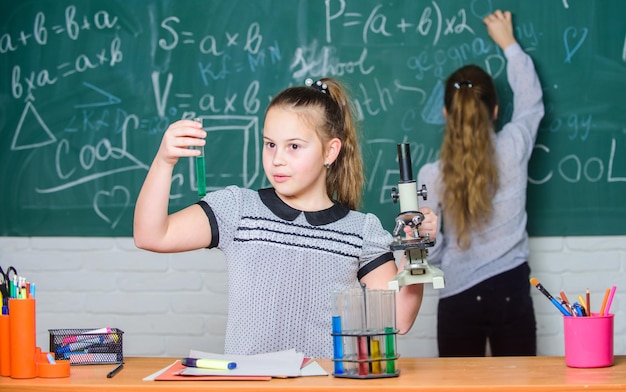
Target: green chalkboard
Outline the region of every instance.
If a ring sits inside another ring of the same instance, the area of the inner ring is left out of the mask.
[[[376,213],[390,230],[399,207],[391,201],[390,189],[398,184],[397,143],[410,141],[415,174],[423,163],[436,159],[442,134],[442,80],[460,64],[475,63],[487,68],[495,78],[501,100],[501,122],[512,115],[502,53],[488,37],[481,19],[497,7],[513,11],[517,39],[534,59],[544,87],[546,110],[530,165],[528,230],[532,236],[602,235],[626,234],[626,22],[626,2],[619,0],[507,1],[475,0],[471,1],[261,0],[131,0],[117,1],[13,0],[0,3],[0,236],[131,236],[134,202],[167,125],[177,119],[201,116],[208,131],[207,183],[210,190],[233,184],[254,188],[267,186],[260,159],[262,127],[265,107],[273,95],[289,85],[302,84],[307,77],[335,76],[350,85],[363,126],[362,146],[366,163],[367,185],[363,210]],[[171,197],[171,209],[179,209],[197,200],[193,163],[182,159],[175,169]]]

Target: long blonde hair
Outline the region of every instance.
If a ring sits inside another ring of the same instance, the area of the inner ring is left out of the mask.
[[[364,175],[362,158],[359,144],[358,131],[354,117],[352,105],[348,98],[347,88],[338,80],[331,78],[321,78],[319,85],[291,87],[283,91],[273,98],[267,109],[277,106],[300,109],[308,122],[314,125],[323,144],[334,138],[338,138],[342,144],[340,152],[336,160],[328,169],[326,175],[326,187],[328,196],[353,210],[357,210],[361,205],[364,182]],[[325,90],[320,86],[326,85]]]
[[[498,169],[493,141],[494,129],[494,118],[497,106],[497,95],[492,78],[478,66],[468,65],[457,70],[448,77],[445,88],[444,102],[447,115],[446,127],[440,154],[443,188],[443,218],[446,226],[451,226],[457,235],[457,245],[462,249],[467,249],[471,245],[473,232],[481,229],[493,214],[493,199],[499,185]]]

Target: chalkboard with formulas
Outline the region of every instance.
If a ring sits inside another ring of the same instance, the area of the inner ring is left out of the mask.
[[[208,134],[206,153],[206,181],[209,191],[232,184],[256,189],[269,186],[260,164],[264,111],[271,97],[287,86],[301,84],[308,78],[331,76],[341,79],[350,87],[361,125],[367,182],[362,210],[376,213],[390,231],[399,208],[389,196],[399,181],[396,143],[410,142],[415,174],[422,164],[437,159],[443,128],[442,106],[443,82],[447,75],[462,64],[477,63],[494,76],[500,99],[500,123],[509,120],[512,108],[503,55],[488,37],[481,18],[497,8],[513,11],[517,39],[534,60],[543,86],[546,110],[529,167],[528,229],[531,236],[612,235],[626,233],[626,100],[626,1],[571,0],[536,2],[477,0],[466,1],[272,0],[127,0],[123,1],[11,0],[0,3],[0,166],[2,182],[0,193],[0,236],[131,236],[134,203],[167,124],[182,118],[202,117]],[[170,199],[172,211],[197,201],[197,182],[192,160],[182,159],[175,168]]]

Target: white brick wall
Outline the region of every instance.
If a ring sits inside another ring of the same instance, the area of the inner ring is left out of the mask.
[[[184,356],[191,349],[222,353],[226,316],[226,275],[222,253],[216,249],[166,255],[137,250],[131,238],[116,238],[0,237],[0,266],[16,266],[19,273],[37,284],[37,344],[46,350],[49,344],[48,329],[117,327],[124,331],[124,356]],[[615,284],[618,288],[611,310],[615,313],[615,354],[626,355],[626,236],[604,237],[532,237],[530,262],[533,273],[555,296],[563,289],[574,299],[589,287],[592,297],[592,307],[598,309],[605,289]],[[403,357],[428,357],[437,355],[435,331],[436,293],[428,286],[422,308],[411,332],[399,338],[398,351]],[[562,317],[552,304],[537,290],[533,290],[537,318],[539,355],[563,355]]]

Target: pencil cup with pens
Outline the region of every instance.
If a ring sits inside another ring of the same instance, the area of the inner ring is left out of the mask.
[[[6,275],[2,272],[4,276],[2,291],[2,313],[0,321],[0,376],[6,376],[17,379],[26,379],[39,377],[50,378],[68,377],[70,373],[69,361],[51,361],[50,353],[42,352],[41,348],[36,346],[36,305],[34,285],[17,276],[13,279],[7,279]]]
[[[333,376],[344,378],[357,378],[362,379],[373,378],[396,377],[400,374],[396,366],[396,361],[398,357],[396,345],[395,304],[396,291],[392,290],[369,290],[364,287],[333,293],[332,304],[332,334],[334,355],[333,356],[334,369]]]
[[[564,291],[560,291],[560,298],[553,297],[543,285],[535,278],[531,278],[530,282],[562,313],[564,324],[564,340],[565,362],[568,367],[581,368],[590,368],[607,367],[613,365],[614,361],[613,347],[614,343],[614,315],[609,312],[616,290],[616,286],[606,290],[599,312],[592,312],[590,289],[586,290],[585,298],[580,294],[577,301],[571,303]]]
[[[571,309],[572,316],[563,315],[564,329],[564,340],[565,362],[568,367],[581,368],[595,368],[612,366],[614,362],[614,314],[609,313],[616,287],[615,285],[611,289],[607,289],[598,313],[592,311],[589,291],[587,290],[586,300],[579,296],[579,301],[570,304],[565,293],[561,292],[561,299],[567,309]]]

